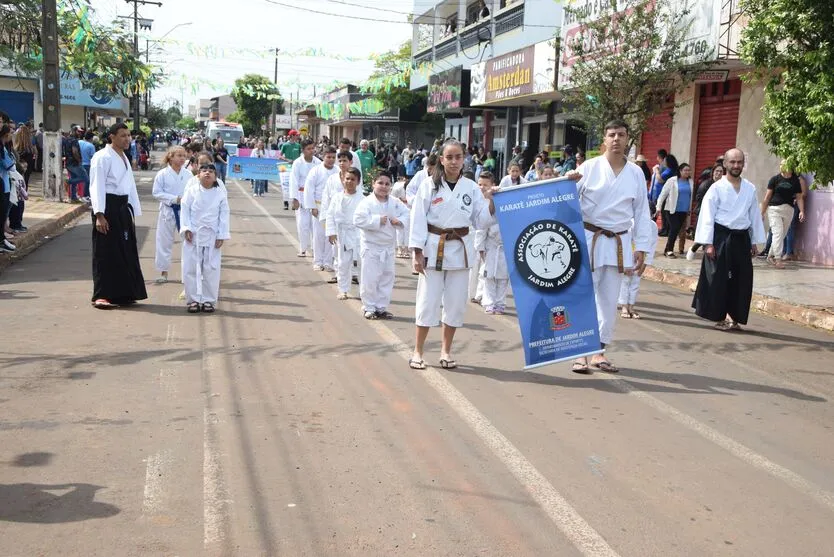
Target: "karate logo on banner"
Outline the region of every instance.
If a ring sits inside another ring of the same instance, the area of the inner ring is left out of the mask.
[[[536,367],[601,352],[590,263],[575,181],[564,178],[505,188],[495,195],[496,214],[503,241],[524,349],[525,369]]]

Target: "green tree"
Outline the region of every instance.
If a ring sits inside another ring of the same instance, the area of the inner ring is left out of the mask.
[[[171,126],[170,121],[166,112],[163,108],[155,105],[148,106],[147,116],[147,123],[150,128],[155,129],[165,128]]]
[[[369,78],[366,88],[373,93],[374,98],[380,101],[387,107],[408,111],[414,107],[422,105],[425,110],[426,96],[425,91],[410,91],[409,82],[411,70],[411,41],[405,41],[396,49],[382,54],[375,59],[375,69]]]
[[[269,78],[256,74],[246,74],[241,78],[237,79],[231,94],[237,106],[236,116],[235,120],[243,126],[245,133],[251,134],[260,129],[261,125],[266,123],[266,119],[271,113],[273,101],[277,101],[277,113],[283,113],[283,100],[277,87]]]
[[[742,35],[740,51],[742,58],[757,69],[747,79],[765,81],[765,95],[760,132],[763,139],[769,143],[773,152],[786,159],[791,166],[800,170],[817,172],[815,182],[826,184],[834,180],[834,62],[834,4],[829,0],[744,0],[741,7],[749,19]]]
[[[172,106],[167,109],[166,114],[167,121],[169,126],[173,126],[183,118],[182,112],[178,106]]]
[[[196,121],[193,117],[189,116],[185,116],[175,123],[175,127],[186,130],[196,130],[198,126]]]
[[[154,86],[160,76],[133,53],[132,35],[119,25],[105,25],[97,22],[87,7],[78,8],[78,3],[67,3],[58,9],[60,65],[63,72],[80,78],[84,86],[99,94],[107,93],[128,96]],[[17,0],[13,2],[0,2],[0,17],[4,30],[0,35],[0,57],[8,67],[19,76],[38,77],[43,72],[43,56],[40,37],[42,4],[40,0]]]
[[[583,115],[593,133],[600,134],[605,123],[613,119],[625,119],[630,125],[632,142],[637,140],[651,117],[663,111],[674,93],[684,90],[699,73],[714,63],[716,52],[695,52],[687,37],[692,21],[690,10],[674,0],[638,0],[634,2],[611,0],[610,5],[602,3],[599,13],[588,15],[566,7],[566,20],[580,22],[579,31],[561,45],[564,57],[573,62],[562,89],[566,91],[564,104]]]

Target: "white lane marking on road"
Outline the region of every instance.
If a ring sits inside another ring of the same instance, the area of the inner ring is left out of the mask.
[[[168,345],[172,344],[175,336],[175,328],[174,324],[168,324],[166,334],[165,344]]]
[[[146,477],[144,489],[143,510],[143,516],[151,516],[159,514],[164,506],[164,500],[165,494],[164,483],[166,482],[170,463],[170,452],[167,450],[163,450],[148,457],[146,464]]]
[[[622,379],[603,374],[602,378],[616,387],[623,393],[630,395],[659,412],[671,418],[680,424],[720,447],[744,462],[769,474],[815,500],[830,510],[834,510],[834,495],[787,468],[772,461],[751,449],[657,398],[635,387]],[[510,317],[504,316],[498,319],[503,325],[513,330],[517,330],[517,325]]]
[[[559,529],[583,555],[597,557],[619,557],[617,553],[605,540],[570,504],[515,446],[458,390],[435,369],[430,367],[419,373],[426,381],[456,412],[506,467],[540,506]],[[411,356],[411,351],[386,324],[370,321],[369,325],[407,362]],[[295,237],[257,201],[253,198],[246,196],[293,246],[300,247]],[[236,182],[237,187],[246,195],[244,188]],[[357,300],[350,300],[351,305],[358,306]]]
[[[225,497],[226,490],[224,484],[219,456],[216,425],[219,421],[216,411],[212,407],[211,399],[213,395],[206,391],[204,403],[204,448],[203,471],[204,547],[205,548],[222,541],[225,537],[225,527],[228,509]],[[210,376],[212,367],[207,350],[203,352],[202,364],[204,376]]]

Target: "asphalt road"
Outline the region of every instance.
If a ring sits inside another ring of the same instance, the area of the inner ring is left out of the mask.
[[[718,333],[690,313],[690,294],[644,281],[639,304],[644,320],[620,322],[610,357],[624,369],[620,375],[577,376],[565,364],[525,373],[513,314],[490,317],[472,305],[455,347],[459,370],[412,372],[406,365],[413,333],[414,279],[400,261],[390,322],[364,321],[357,300],[342,302],[309,260],[296,257],[293,214],[283,211],[279,193],[253,199],[241,184],[229,184],[233,239],[224,246],[221,298],[217,315],[187,315],[178,284],[152,285],[156,205],[150,197],[151,173],[139,173],[144,212],[137,224],[150,299],[130,309],[104,312],[90,308],[90,222],[86,219],[0,275],[3,341],[0,360],[0,553],[4,556],[64,555],[509,556],[822,556],[834,553],[834,336],[754,314],[746,333]],[[426,355],[431,364],[439,357],[439,333],[433,330]]]

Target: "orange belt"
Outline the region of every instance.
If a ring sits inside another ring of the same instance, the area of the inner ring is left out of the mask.
[[[629,231],[613,232],[602,228],[587,222],[583,222],[584,229],[594,233],[591,246],[591,261],[592,273],[595,268],[594,259],[595,261],[595,247],[597,240],[600,235],[610,238],[615,238],[617,245],[617,263],[619,273],[624,273],[624,261],[623,248],[621,236],[627,233]]]
[[[457,240],[463,242],[463,237],[469,233],[469,227],[445,229],[429,224],[428,227],[428,232],[440,236],[437,252],[436,263],[435,269],[439,272],[443,270],[442,266],[444,254],[445,244],[446,240]],[[465,267],[468,267],[468,256],[464,248]]]

